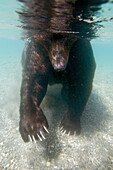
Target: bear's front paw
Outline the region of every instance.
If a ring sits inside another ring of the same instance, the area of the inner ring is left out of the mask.
[[[81,131],[80,119],[76,118],[69,118],[71,117],[67,115],[69,114],[66,114],[61,122],[60,127],[60,131],[68,134],[73,135],[74,134],[79,135]]]
[[[39,107],[37,111],[35,114],[30,114],[22,116],[20,122],[20,127],[19,129],[22,137],[24,141],[24,142],[33,141],[34,141],[35,144],[36,142],[36,140],[40,139],[38,140],[42,141],[42,139],[46,139],[44,135],[44,133],[49,133],[48,129],[48,125],[47,120],[43,113],[43,112]]]

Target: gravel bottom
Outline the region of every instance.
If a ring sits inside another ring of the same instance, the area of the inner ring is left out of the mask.
[[[0,168],[3,170],[8,170],[12,169],[17,170],[53,170],[66,170],[70,169],[77,170],[90,169],[109,170],[113,169],[113,88],[111,80],[106,82],[106,77],[102,80],[97,81],[96,78],[94,82],[94,87],[91,95],[82,117],[81,119],[82,131],[79,136],[68,136],[67,134],[63,134],[59,132],[58,126],[62,118],[63,114],[65,114],[67,106],[66,105],[59,94],[61,86],[53,86],[48,88],[48,92],[41,106],[48,120],[50,127],[50,134],[46,136],[46,140],[41,142],[39,140],[36,144],[34,143],[24,143],[21,137],[18,129],[19,119],[19,98],[20,80],[14,71],[13,76],[7,77],[2,75],[3,79],[1,78],[2,85],[0,88],[0,116],[1,114],[0,123]]]

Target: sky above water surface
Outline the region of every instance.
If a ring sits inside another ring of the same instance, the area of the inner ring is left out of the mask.
[[[19,9],[20,7],[20,3],[15,0],[0,0],[0,48],[0,57],[3,57],[8,55],[12,55],[17,54],[15,55],[20,55],[20,50],[21,52],[24,46],[24,41],[20,40],[22,31],[22,29],[18,27],[20,24],[19,20],[18,15],[15,11]],[[103,61],[109,63],[111,66],[113,62],[113,56],[112,58],[113,50],[113,46],[112,48],[113,40],[113,20],[108,21],[110,22],[103,21],[104,27],[99,30],[99,33],[100,37],[91,41],[93,46],[94,52],[96,59],[101,62]],[[100,10],[97,16],[96,16],[98,20],[106,18],[107,19],[112,18],[113,16],[113,3],[108,3],[101,6],[103,7],[101,11]],[[108,56],[110,60],[108,61]]]
[[[15,12],[21,7],[21,3],[20,3],[16,0],[0,0],[0,37],[15,39],[18,39],[22,30],[17,26],[19,26],[21,25],[19,21],[18,14]],[[113,18],[113,7],[113,3],[102,4],[102,9],[98,11],[97,15],[95,16],[96,20],[101,20],[106,19],[104,20],[109,20],[109,22],[105,21],[102,22],[103,26],[103,28],[99,29],[99,33],[100,37],[99,39],[104,41],[106,38],[106,41],[112,40],[113,38],[113,19],[111,21],[110,18]],[[110,38],[107,38],[108,37]]]
[[[0,38],[3,37],[1,38],[17,39],[19,38],[20,30],[17,26],[19,25],[18,16],[16,12],[15,12],[18,8],[20,4],[15,0],[0,0]]]

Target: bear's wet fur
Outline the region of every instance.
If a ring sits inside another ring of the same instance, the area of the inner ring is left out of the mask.
[[[58,71],[54,70],[48,55],[48,51],[43,47],[43,45],[38,42],[33,38],[26,46],[23,55],[23,77],[21,90],[20,121],[20,131],[23,139],[26,143],[29,139],[27,135],[34,136],[36,140],[40,134],[46,132],[45,127],[48,129],[49,126],[41,108],[40,109],[40,105],[46,93],[48,84],[58,83],[62,83],[64,90],[68,90],[68,108],[67,113],[63,119],[61,125],[66,132],[71,132],[72,135],[75,130],[77,134],[80,134],[81,127],[80,124],[80,118],[86,104],[92,88],[92,84],[95,68],[95,63],[91,46],[89,41],[81,39],[77,39],[73,44],[70,50],[68,62],[65,70]]]
[[[81,129],[80,120],[82,113],[90,95],[92,88],[92,84],[96,66],[91,45],[89,40],[82,37],[77,36],[68,31],[63,30],[63,31],[56,30],[51,28],[48,32],[46,32],[49,36],[41,34],[41,36],[35,35],[31,36],[30,40],[27,42],[23,52],[22,61],[23,71],[22,78],[21,93],[20,116],[20,132],[22,137],[25,142],[27,142],[32,139],[33,141],[44,138],[44,133],[48,133],[49,126],[46,118],[40,106],[43,99],[46,94],[48,84],[61,83],[63,87],[62,91],[68,94],[68,99],[67,101],[68,105],[68,109],[66,114],[61,122],[61,126],[66,133],[75,134],[73,133],[80,134]],[[25,13],[21,14],[25,17]],[[57,3],[61,1],[56,0]],[[36,2],[36,0],[33,1]]]

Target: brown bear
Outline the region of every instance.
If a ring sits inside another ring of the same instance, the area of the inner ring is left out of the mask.
[[[82,113],[90,95],[92,89],[92,85],[95,69],[95,62],[91,46],[90,41],[82,35],[80,31],[84,29],[79,27],[78,28],[80,18],[76,15],[76,22],[78,19],[78,25],[73,18],[74,12],[73,13],[75,6],[77,10],[76,2],[79,6],[80,11],[82,11],[80,7],[82,1],[66,0],[53,0],[51,1],[47,0],[43,0],[39,2],[39,0],[19,0],[24,3],[26,7],[23,12],[19,12],[22,18],[24,25],[28,32],[29,41],[27,42],[23,52],[22,61],[23,70],[22,79],[21,93],[20,116],[20,132],[22,137],[25,142],[32,141],[36,142],[37,139],[45,139],[44,133],[49,133],[48,129],[49,127],[47,120],[40,106],[41,103],[46,93],[48,84],[61,83],[63,86],[62,92],[68,94],[68,109],[66,114],[61,122],[61,126],[67,133],[74,134],[74,132],[79,135],[81,130],[80,119]],[[75,27],[77,29],[74,31]]]

